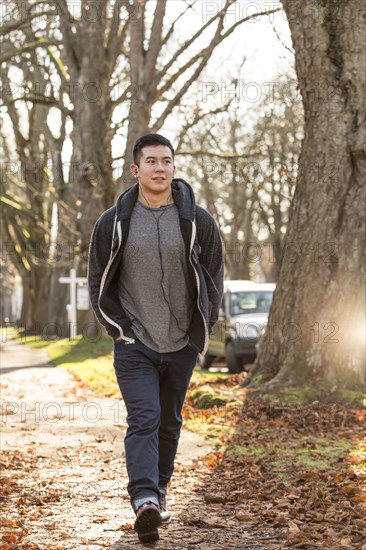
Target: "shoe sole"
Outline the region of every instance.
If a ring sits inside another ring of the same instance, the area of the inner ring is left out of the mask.
[[[162,523],[160,512],[156,509],[149,508],[149,509],[144,510],[136,520],[134,525],[134,529],[137,533],[140,541],[143,542],[154,542],[159,540],[158,528]]]

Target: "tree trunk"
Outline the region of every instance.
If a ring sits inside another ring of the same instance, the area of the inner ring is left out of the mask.
[[[49,285],[49,270],[47,265],[40,265],[38,266],[32,266],[31,276],[32,284],[30,296],[32,317],[31,327],[39,327],[42,334],[47,329],[48,319],[48,307]]]
[[[78,211],[76,229],[79,235],[80,255],[78,259],[80,275],[86,273],[86,263],[88,247],[93,226],[103,210],[103,200],[106,196],[105,191],[106,185],[112,185],[112,161],[109,157],[109,169],[99,162],[104,154],[108,158],[108,150],[104,150],[101,136],[104,129],[98,114],[99,108],[81,99],[75,102],[75,127],[73,133],[73,155],[72,165],[75,169],[74,177],[77,183],[74,192],[76,196]]]
[[[150,113],[146,106],[145,95],[144,91],[139,89],[134,94],[134,98],[130,108],[128,130],[122,175],[119,181],[122,192],[136,182],[130,172],[130,165],[133,161],[132,153],[134,144],[139,137],[149,132]]]
[[[366,4],[357,0],[349,0],[345,2],[282,0],[289,21],[296,58],[296,68],[304,105],[305,123],[305,135],[302,147],[297,185],[293,201],[278,282],[266,332],[262,339],[257,360],[249,377],[250,381],[266,381],[268,387],[304,383],[310,378],[353,389],[360,389],[364,384],[365,281],[364,276],[366,243],[364,218],[365,206],[364,182],[366,162],[366,111],[364,97],[366,86],[365,64],[366,58]]]
[[[84,74],[80,74],[80,87],[75,95],[75,120],[73,132],[73,158],[72,165],[75,170],[73,179],[77,181],[77,194],[78,218],[76,226],[80,236],[80,243],[81,253],[79,258],[80,266],[79,270],[81,275],[85,273],[87,255],[91,232],[96,221],[103,210],[111,206],[114,200],[114,184],[113,180],[111,146],[109,140],[105,138],[108,134],[109,122],[104,103],[108,100],[108,90],[101,87],[96,87],[94,83],[102,81],[94,71],[85,70]],[[93,94],[99,94],[99,98],[94,100]],[[89,97],[84,97],[89,93]]]
[[[22,276],[22,281],[23,295],[22,304],[20,318],[19,323],[20,327],[25,328],[30,327],[31,321],[30,310],[30,306],[29,277]]]
[[[67,314],[66,306],[68,302],[68,295],[69,285],[59,283],[60,276],[69,276],[69,270],[65,270],[63,266],[56,265],[53,266],[50,283],[50,290],[48,300],[48,315],[49,323],[55,327],[55,331],[58,335],[66,337],[69,333]]]

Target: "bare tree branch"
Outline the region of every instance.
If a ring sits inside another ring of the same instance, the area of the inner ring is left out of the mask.
[[[177,150],[176,153],[178,155],[201,156],[205,156],[221,158],[226,160],[239,159],[250,158],[254,158],[258,155],[254,153],[252,154],[238,154],[222,152],[207,151],[193,150]]]
[[[155,76],[154,80],[156,84],[161,80],[171,67],[175,63],[182,53],[188,49],[214,21],[220,17],[222,18],[223,14],[227,10],[228,6],[216,14],[203,25],[193,36],[183,43],[181,47],[176,51],[170,59]]]
[[[196,125],[205,118],[209,116],[213,116],[226,111],[233,98],[230,98],[230,101],[222,106],[208,111],[204,112],[197,111],[194,116],[193,120],[189,121],[183,126],[179,136],[178,141],[176,146],[176,150],[180,150],[184,136],[190,129]]]
[[[0,26],[0,36],[4,36],[16,30],[22,30],[22,28],[28,25],[30,21],[36,18],[43,16],[53,16],[57,14],[56,12],[51,10],[47,10],[40,12],[35,11],[33,14],[30,9],[37,4],[40,4],[44,2],[37,2],[28,8],[26,16],[19,20],[15,19],[8,22]]]
[[[56,107],[63,112],[73,118],[74,112],[66,107],[56,99],[51,97],[43,96],[38,94],[36,95],[28,94],[30,95],[23,96],[18,98],[14,98],[7,102],[7,107],[11,104],[19,101],[23,101],[25,102],[29,101],[35,104],[41,104]]]
[[[125,40],[129,23],[128,19],[120,29],[121,21],[120,12],[122,7],[125,7],[128,12],[129,5],[130,7],[128,0],[116,0],[113,9],[112,21],[108,35],[107,42],[107,50],[110,66],[110,73],[114,69],[116,61],[119,55],[123,52],[127,57],[127,52],[123,51],[123,44]]]
[[[76,25],[76,21],[73,20],[69,11],[66,0],[54,0],[59,9],[60,27],[63,36],[63,40],[62,42],[69,67],[69,70],[73,80],[76,80],[77,74],[80,68],[80,44],[79,46],[77,35],[72,33],[72,24]]]
[[[156,62],[161,48],[162,38],[163,19],[164,19],[166,8],[166,0],[160,0],[156,5],[154,16],[149,43],[146,55],[146,72],[145,77],[147,81],[151,80],[156,70]]]
[[[175,29],[176,25],[183,16],[184,15],[191,9],[194,4],[194,0],[191,4],[188,4],[186,9],[182,11],[182,13],[174,20],[169,29],[166,35],[162,38],[161,45],[164,46],[172,35]]]
[[[49,39],[46,37],[40,37],[35,40],[31,42],[27,42],[16,48],[7,51],[0,56],[0,63],[4,63],[4,62],[8,61],[15,56],[26,52],[33,51],[37,48],[42,47],[46,47],[52,45],[59,45],[62,43],[55,39]]]
[[[223,22],[224,15],[229,6],[229,3],[221,13],[220,20],[214,36],[210,45],[190,59],[183,67],[178,70],[158,92],[158,97],[168,89],[169,89],[179,76],[185,72],[185,70],[191,66],[201,57],[201,61],[191,77],[187,81],[175,97],[170,101],[160,117],[153,126],[154,131],[158,130],[163,124],[168,115],[179,102],[191,85],[198,77],[210,58],[216,46],[232,34],[233,31],[241,24],[255,17],[272,14],[283,9],[281,8],[277,8],[273,10],[263,12],[250,15],[238,21],[222,34]],[[213,20],[218,16],[214,16]],[[166,67],[171,63],[169,62]]]
[[[197,78],[202,71],[215,48],[220,41],[220,37],[223,24],[223,16],[219,22],[213,39],[210,46],[206,50],[198,66],[195,70],[191,76],[180,90],[175,96],[168,104],[164,110],[162,114],[155,123],[153,127],[155,131],[159,129],[163,124],[169,113],[170,114],[174,107],[179,104],[180,100],[192,84]]]

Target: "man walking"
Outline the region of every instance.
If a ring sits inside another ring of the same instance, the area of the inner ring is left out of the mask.
[[[181,411],[191,375],[199,352],[205,353],[209,334],[217,318],[223,290],[223,260],[221,240],[216,223],[208,212],[196,205],[192,187],[182,179],[174,179],[174,150],[170,141],[158,134],[148,134],[137,140],[134,147],[131,171],[137,182],[119,197],[115,206],[104,212],[95,225],[90,243],[88,278],[91,303],[98,318],[114,341],[114,365],[116,376],[127,410],[127,431],[125,439],[126,465],[129,479],[128,492],[136,517],[134,528],[141,542],[152,542],[158,540],[158,527],[169,522],[170,517],[166,504],[167,486],[172,476],[182,422]]]

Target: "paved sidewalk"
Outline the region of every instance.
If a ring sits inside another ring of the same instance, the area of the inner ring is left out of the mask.
[[[13,340],[9,340],[5,342],[0,341],[0,370],[1,374],[15,370],[33,367],[52,367],[47,354],[44,350],[34,350],[20,344]]]

